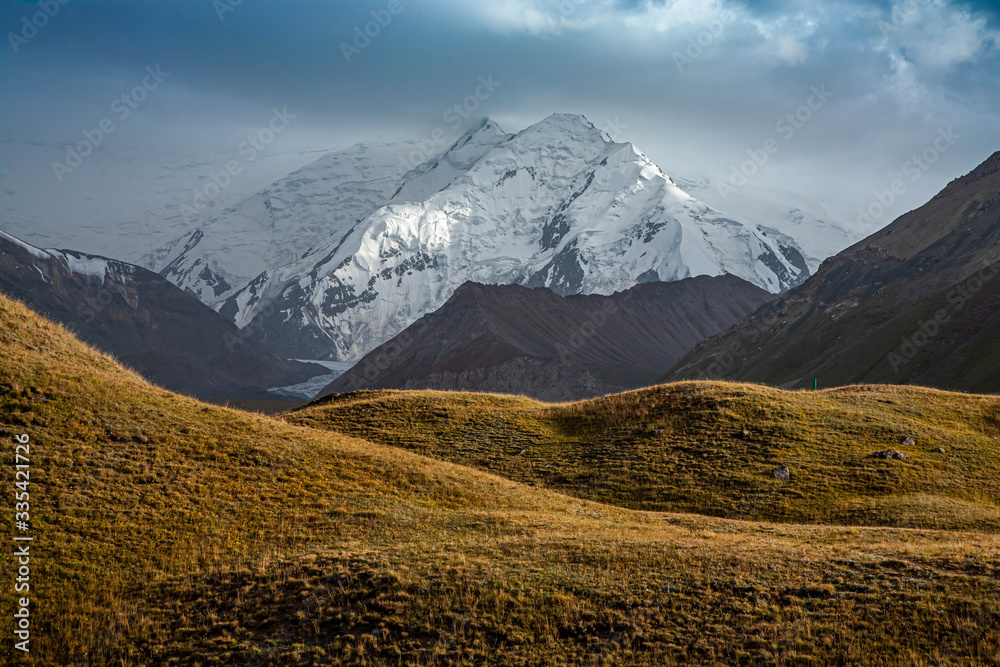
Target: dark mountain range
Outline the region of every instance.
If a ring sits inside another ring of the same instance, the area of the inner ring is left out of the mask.
[[[355,367],[329,385],[318,396],[370,388],[465,390],[522,394],[549,401],[580,399],[642,386],[666,370],[696,342],[731,325],[772,298],[767,292],[741,279],[727,275],[642,284],[611,296],[589,295],[561,296],[546,288],[532,289],[520,286],[490,286],[465,282],[440,309],[422,318],[394,338],[368,354]]]
[[[0,231],[0,292],[19,300],[75,333],[79,338],[108,353],[157,384],[169,389],[200,397],[247,398],[275,398],[265,390],[269,387],[292,385],[327,372],[322,366],[282,360],[258,343],[244,337],[234,324],[158,275],[134,265],[67,250],[40,250]]]
[[[952,182],[926,205],[901,217],[882,230],[824,262],[815,275],[730,330],[698,345],[661,379],[720,378],[757,381],[793,387],[810,386],[814,377],[824,386],[858,383],[909,383],[980,392],[1000,392],[1000,188],[1000,152],[967,175]]]

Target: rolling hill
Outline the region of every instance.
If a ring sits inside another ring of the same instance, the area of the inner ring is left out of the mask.
[[[639,510],[695,513],[723,517],[825,524],[974,529],[1000,533],[1000,495],[994,481],[1000,478],[1000,398],[954,394],[920,388],[861,386],[814,392],[789,392],[756,385],[717,383],[678,383],[576,403],[553,405],[511,396],[423,392],[374,391],[334,396],[283,416],[292,423],[339,432],[500,474],[511,479],[595,501]],[[885,460],[876,453],[902,450],[907,460]],[[789,480],[775,479],[774,470],[788,468]]]
[[[1000,541],[992,532],[792,525],[629,510],[576,498],[350,436],[208,405],[155,387],[15,301],[0,296],[0,434],[9,471],[14,471],[14,435],[30,436],[30,591],[31,655],[4,648],[5,659],[31,665],[167,665],[494,664],[498,665],[843,664],[985,664],[997,657]],[[576,413],[593,428],[653,427],[652,391],[710,393],[718,386],[683,385],[576,405]],[[922,426],[948,429],[957,417],[984,414],[991,399],[944,397],[945,409],[920,416]],[[14,609],[14,587],[5,585],[0,593],[4,614]],[[0,561],[6,576],[13,577],[14,557],[8,548]],[[12,480],[0,492],[5,507],[14,507]],[[775,393],[774,419],[788,395]],[[402,405],[393,420],[410,418]]]

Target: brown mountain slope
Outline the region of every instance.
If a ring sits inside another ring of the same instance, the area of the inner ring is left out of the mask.
[[[611,296],[590,295],[562,297],[549,290],[512,286],[489,286],[466,282],[441,309],[422,318],[394,339],[376,349],[320,393],[320,398],[332,393],[374,388],[433,389],[497,392],[526,395],[549,401],[581,399],[642,386],[655,378],[702,338],[720,331],[766,302],[770,295],[747,282],[729,275],[718,277],[703,276],[670,283],[647,283]]]
[[[825,386],[853,383],[916,383],[950,389],[990,392],[1000,391],[1000,264],[1000,156],[998,152],[968,175],[952,182],[926,205],[903,216],[884,229],[825,262],[813,277],[724,333],[698,345],[661,379],[665,381],[689,378],[721,378],[747,380],[790,386],[811,386],[813,377]]]
[[[274,398],[266,388],[296,384],[326,372],[321,366],[280,359],[258,343],[243,336],[234,324],[158,275],[134,265],[72,251],[41,250],[0,232],[0,292],[22,301],[71,330],[84,341],[108,353],[152,381],[174,391],[201,397],[243,398]]]

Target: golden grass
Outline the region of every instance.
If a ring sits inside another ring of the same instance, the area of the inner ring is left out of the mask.
[[[985,530],[1000,530],[1000,399],[900,386],[858,386],[815,392],[789,392],[758,385],[690,382],[655,387],[572,404],[552,405],[508,396],[435,392],[361,392],[339,396],[283,416],[292,423],[335,431],[477,468],[586,499],[642,510],[698,513],[722,517],[810,523]],[[889,449],[902,450],[911,456],[905,461],[877,459],[872,454]],[[780,464],[790,467],[791,480],[776,480],[772,473]],[[908,436],[917,442],[910,448],[899,443]]]
[[[641,512],[579,499],[381,444],[205,404],[151,386],[24,307],[0,297],[0,425],[7,469],[12,470],[14,433],[32,436],[32,654],[19,665],[337,665],[475,665],[850,664],[964,665],[997,663],[1000,540],[994,533],[754,523],[690,515]],[[584,410],[563,437],[592,426],[592,406],[552,410]],[[0,607],[8,614],[15,594],[7,583],[0,586]],[[14,485],[6,483],[0,496],[10,508]],[[9,635],[0,657],[14,659]],[[8,576],[13,562],[6,548],[3,563]],[[442,423],[440,438],[447,441],[450,426]]]

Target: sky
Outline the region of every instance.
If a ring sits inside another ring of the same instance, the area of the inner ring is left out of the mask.
[[[721,195],[725,184],[772,188],[822,203],[848,217],[887,209],[866,222],[875,229],[917,205],[1000,149],[1000,8],[997,3],[932,0],[810,2],[800,0],[120,0],[0,0],[0,213],[25,229],[66,230],[67,241],[95,219],[125,220],[155,198],[162,218],[177,192],[183,192],[282,116],[284,123],[229,197],[244,196],[326,151],[362,141],[418,140],[442,150],[476,120],[489,115],[508,131],[517,131],[555,112],[584,114],[618,141],[630,141],[672,176],[711,179]],[[76,165],[69,149],[83,140],[99,145]],[[182,178],[165,172],[181,167],[199,174]],[[115,168],[97,157],[116,156]]]

